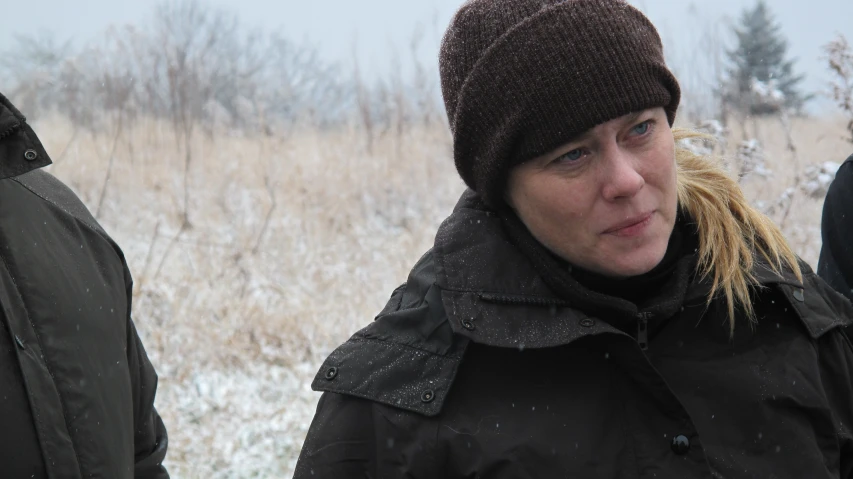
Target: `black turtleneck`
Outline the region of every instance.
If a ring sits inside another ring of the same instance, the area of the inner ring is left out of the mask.
[[[676,314],[681,308],[688,286],[692,279],[697,257],[698,236],[694,226],[685,215],[679,214],[663,260],[654,268],[645,274],[625,279],[615,279],[573,267],[552,253],[534,238],[527,228],[514,213],[505,212],[502,217],[508,237],[530,261],[542,278],[557,295],[588,315],[608,318],[614,326],[627,331],[633,330],[640,313],[657,323]]]
[[[666,252],[660,263],[651,270],[643,274],[627,278],[614,278],[603,275],[575,266],[570,267],[571,274],[579,283],[590,290],[610,296],[623,298],[641,307],[649,299],[658,295],[672,276],[680,259],[686,254],[691,253],[683,250],[684,245],[682,227],[680,223],[676,223],[669,240]]]

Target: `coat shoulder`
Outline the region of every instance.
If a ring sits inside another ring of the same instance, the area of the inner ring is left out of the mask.
[[[415,265],[404,284],[394,290],[386,305],[371,324],[357,332],[329,355],[314,378],[311,389],[367,399],[378,403],[428,416],[438,415],[451,388],[467,344],[466,339],[453,333],[442,303],[440,288],[436,285],[433,253],[429,250]]]
[[[853,323],[853,304],[850,300],[827,284],[824,280],[813,272],[811,268],[805,267],[803,271],[803,288],[784,286],[783,291],[813,339],[817,339],[832,330],[838,328],[849,329]]]
[[[102,235],[108,236],[105,231],[75,193],[66,185],[48,172],[39,169],[8,179],[19,184],[44,201],[49,203],[85,224]]]

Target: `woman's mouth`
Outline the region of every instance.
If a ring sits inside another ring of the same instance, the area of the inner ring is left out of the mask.
[[[650,212],[645,214],[633,217],[621,222],[606,230],[604,233],[622,237],[628,237],[637,236],[643,233],[653,218],[654,212]]]

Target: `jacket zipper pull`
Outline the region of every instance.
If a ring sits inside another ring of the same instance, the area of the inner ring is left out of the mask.
[[[648,348],[648,313],[638,313],[638,324],[637,341],[642,351],[646,351]]]

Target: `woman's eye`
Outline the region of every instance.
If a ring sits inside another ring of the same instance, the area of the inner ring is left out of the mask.
[[[634,132],[641,135],[646,133],[649,129],[650,125],[649,121],[647,121],[637,125],[633,128]]]
[[[560,156],[557,160],[563,160],[571,162],[579,160],[583,155],[583,151],[580,149],[576,149],[568,152]]]

